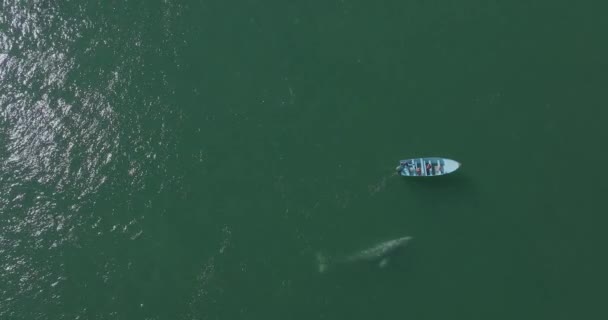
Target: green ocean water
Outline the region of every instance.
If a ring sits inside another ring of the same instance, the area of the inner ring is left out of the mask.
[[[4,1],[0,2],[0,319],[604,319],[607,313],[603,303],[607,282],[605,178],[608,63],[606,3],[555,1],[315,1]],[[422,156],[445,156],[464,164],[455,174],[445,177],[413,180],[395,176],[394,169],[400,159]],[[403,235],[414,239],[383,268],[375,264],[333,265],[331,261]]]

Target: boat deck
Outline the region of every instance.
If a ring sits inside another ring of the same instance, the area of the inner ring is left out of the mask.
[[[420,158],[404,160],[400,161],[399,173],[403,176],[437,176],[446,174],[454,171],[461,165],[457,162],[452,160],[441,158],[437,158]]]

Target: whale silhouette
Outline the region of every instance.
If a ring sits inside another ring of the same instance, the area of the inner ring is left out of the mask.
[[[407,236],[383,242],[369,248],[348,256],[331,261],[333,265],[347,263],[353,263],[361,261],[378,262],[378,266],[382,268],[388,264],[390,257],[400,249],[404,248],[413,238],[413,237]],[[319,267],[319,272],[324,273],[331,262],[322,254],[317,252],[317,259]]]

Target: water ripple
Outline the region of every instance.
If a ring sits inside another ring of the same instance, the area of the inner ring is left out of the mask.
[[[59,212],[70,195],[62,193],[62,182],[71,163],[73,147],[64,141],[78,141],[78,137],[67,137],[68,104],[61,98],[69,73],[74,67],[74,58],[68,54],[70,45],[78,38],[77,30],[79,26],[61,18],[54,8],[31,3],[3,1],[0,25],[9,26],[0,30],[0,167],[1,171],[0,182],[0,231],[0,252],[3,256],[0,265],[0,281],[4,284],[0,296],[0,318],[30,318],[42,316],[42,312],[28,309],[32,302],[55,300],[60,283],[66,279],[60,262],[58,248],[72,239],[70,216],[67,212]]]
[[[66,304],[61,298],[66,283],[72,281],[64,261],[69,249],[87,246],[86,237],[120,237],[137,242],[145,233],[139,222],[143,217],[128,215],[117,217],[110,207],[106,216],[95,214],[93,209],[101,202],[111,204],[113,195],[125,190],[132,195],[151,187],[150,176],[167,171],[165,164],[171,153],[171,134],[166,125],[167,108],[161,95],[146,95],[146,84],[133,80],[146,78],[138,67],[142,65],[141,56],[151,48],[142,38],[143,26],[108,38],[106,31],[112,34],[115,27],[111,20],[96,17],[91,9],[77,3],[53,5],[45,1],[17,1],[3,0],[0,4],[0,252],[3,258],[0,262],[0,318],[21,319],[45,318],[45,310]],[[107,282],[117,270],[115,265],[121,263],[101,253],[98,258],[104,261],[96,273]],[[105,57],[109,46],[113,60],[105,65],[96,64],[100,56]],[[159,125],[151,130],[143,125],[147,120]],[[163,70],[154,75],[163,80]],[[162,19],[172,20],[174,12]],[[87,314],[81,310],[72,316]],[[174,34],[168,29],[166,38]]]

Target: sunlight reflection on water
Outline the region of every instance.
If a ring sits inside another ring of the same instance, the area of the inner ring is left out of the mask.
[[[103,223],[104,218],[92,216],[91,208],[104,199],[100,194],[111,194],[116,190],[126,190],[133,194],[146,187],[147,168],[153,167],[162,172],[171,138],[167,133],[151,136],[143,128],[142,121],[151,119],[160,125],[165,122],[162,98],[137,95],[140,89],[132,82],[141,64],[139,56],[146,47],[142,46],[141,31],[136,28],[111,39],[105,33],[111,24],[93,20],[85,7],[73,3],[71,8],[50,5],[42,1],[3,1],[0,17],[0,130],[0,253],[3,257],[0,261],[0,318],[33,318],[44,315],[38,308],[28,309],[34,304],[61,306],[62,283],[69,280],[63,257],[67,247],[81,247],[82,236],[95,229],[97,237],[120,237],[135,241],[145,232],[138,224],[142,218],[126,217]],[[114,48],[115,62],[98,66],[91,62],[99,59],[97,52],[108,47]],[[117,267],[108,262],[101,267],[103,278],[111,279]]]

